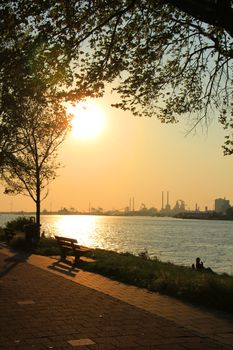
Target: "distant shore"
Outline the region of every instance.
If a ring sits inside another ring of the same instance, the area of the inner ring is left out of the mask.
[[[214,212],[209,213],[203,212],[184,212],[173,215],[167,215],[158,213],[156,214],[143,213],[139,211],[129,212],[100,212],[102,213],[97,212],[93,212],[89,213],[90,212],[68,211],[55,211],[51,212],[42,212],[41,215],[79,215],[105,216],[114,216],[133,217],[137,216],[144,217],[159,217],[179,219],[208,220],[220,220],[233,221],[233,216],[221,214]],[[13,212],[5,211],[0,211],[0,215],[16,215],[21,216],[27,215],[34,216],[36,213],[33,211],[17,211]]]

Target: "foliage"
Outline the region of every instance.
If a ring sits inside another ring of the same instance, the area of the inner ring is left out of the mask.
[[[36,248],[35,253],[35,254],[49,256],[54,255],[58,255],[60,254],[60,250],[54,238],[48,238],[45,237],[41,238]]]
[[[146,259],[127,253],[119,253],[97,249],[93,252],[95,260],[91,262],[82,262],[82,268],[91,271],[99,273],[110,278],[130,284],[149,289],[151,291],[155,291],[201,305],[217,308],[233,312],[233,304],[232,300],[233,286],[233,277],[225,274],[221,275],[213,273],[195,271],[190,268],[162,262],[157,259]]]
[[[30,217],[22,216],[18,217],[17,218],[7,222],[5,226],[6,228],[11,229],[17,231],[25,232],[24,231],[24,226],[31,223],[31,221]]]
[[[1,61],[0,72],[0,162],[1,178],[6,184],[6,193],[11,194],[23,193],[30,196],[36,204],[36,221],[39,232],[40,222],[40,202],[47,196],[46,192],[41,197],[41,192],[46,189],[49,182],[55,178],[59,163],[55,162],[59,145],[62,143],[69,128],[69,118],[62,103],[66,88],[72,83],[72,77],[69,55],[66,51],[65,41],[69,38],[61,35],[59,43],[50,31],[49,19],[46,19],[47,8],[37,2],[11,1],[6,0],[0,4],[0,28],[1,32],[0,45],[0,57]],[[51,1],[51,6],[57,3]]]
[[[6,238],[3,228],[0,227],[0,242],[2,242],[6,240]]]
[[[150,260],[150,257],[148,253],[147,249],[144,249],[144,250],[138,253],[138,256],[143,259],[146,260]]]
[[[39,136],[43,139],[42,131],[43,127],[47,128],[47,132],[53,130],[52,138],[54,139],[54,130],[65,130],[67,124],[60,104],[68,88],[72,83],[72,72],[70,64],[71,60],[66,43],[69,38],[69,33],[60,33],[59,41],[54,32],[50,30],[52,25],[49,18],[50,8],[54,15],[54,25],[58,22],[60,16],[56,11],[56,1],[51,1],[49,6],[36,1],[13,1],[7,0],[0,3],[0,28],[1,32],[0,43],[0,58],[1,62],[0,71],[0,167],[9,172],[10,163],[14,165],[14,172],[20,168],[28,172],[30,165],[27,158],[29,146],[24,149],[23,142],[30,142],[27,134],[27,141],[22,137],[26,134],[26,129],[29,125],[30,130],[41,127],[36,136],[38,141]],[[23,185],[18,182],[14,193],[21,191],[26,185],[25,180]],[[35,199],[35,194],[31,189],[32,179],[26,191]],[[48,179],[53,177],[52,170],[47,168]],[[74,97],[78,98],[83,95],[81,87],[80,93]],[[52,113],[58,115],[51,118]],[[33,122],[33,114],[37,116]],[[23,160],[27,159],[25,167]],[[13,183],[12,175],[9,181]],[[38,124],[40,118],[44,119]],[[27,153],[25,159],[23,152]],[[46,135],[47,141],[50,135]],[[34,139],[31,147],[34,147]],[[48,143],[44,148],[48,149]],[[63,11],[64,7],[59,9]],[[45,178],[44,174],[40,176]]]
[[[66,114],[65,110],[58,102],[54,101],[49,104],[39,104],[36,100],[27,98],[20,102],[21,116],[20,123],[17,127],[17,134],[14,141],[17,142],[18,150],[13,153],[9,152],[2,174],[3,178],[9,187],[6,190],[7,193],[24,193],[32,198],[36,203],[37,199],[37,186],[42,190],[47,186],[49,181],[55,177],[55,172],[59,165],[54,162],[57,155],[57,149],[63,141],[69,128],[69,119]]]
[[[59,164],[56,160],[58,148],[64,140],[69,127],[69,119],[64,108],[56,99],[43,103],[28,97],[17,101],[17,106],[20,111],[20,122],[16,126],[16,132],[12,137],[13,144],[17,144],[17,149],[13,152],[6,152],[7,156],[3,166],[0,170],[1,178],[6,185],[5,193],[10,194],[24,194],[30,196],[36,204],[36,222],[38,229],[40,226],[40,203],[47,196],[48,192],[42,195],[42,191],[48,187],[49,182],[55,178],[57,169],[59,168]]]
[[[89,0],[40,2],[36,1],[15,1],[13,6],[11,0],[6,0],[0,6],[0,55],[1,61],[0,80],[2,119],[8,120],[10,109],[17,115],[14,101],[22,96],[41,98],[41,91],[48,91],[48,95],[66,98],[75,101],[90,95],[95,96],[103,94],[105,82],[114,84],[114,88],[119,94],[122,100],[114,106],[127,110],[131,110],[135,115],[156,116],[163,122],[177,122],[183,115],[191,120],[193,129],[202,120],[207,122],[216,110],[220,115],[220,120],[227,132],[224,153],[229,154],[233,153],[232,124],[232,106],[233,12],[231,0],[218,1],[212,0],[135,0],[99,1]]]
[[[104,2],[105,6],[98,8],[92,18],[95,23],[96,30],[90,40],[90,52],[85,63],[88,74],[87,79],[98,79],[109,82],[117,81],[114,89],[120,94],[121,100],[114,105],[125,110],[130,110],[136,115],[156,116],[163,122],[177,122],[182,115],[190,117],[193,130],[201,120],[206,120],[213,115],[215,110],[224,114],[225,118],[220,118],[221,123],[230,131],[230,135],[226,135],[225,154],[230,154],[232,147],[231,139],[232,121],[230,117],[232,112],[232,71],[233,49],[233,11],[229,1],[225,1],[222,7],[229,10],[228,15],[231,19],[227,24],[221,11],[218,12],[218,18],[214,15],[216,3],[220,2],[209,1],[209,16],[205,15],[206,2],[201,5],[197,0],[191,3],[199,3],[199,14],[192,10],[190,4],[184,5],[184,1],[151,1],[119,1],[114,5],[110,2]]]
[[[59,98],[66,96],[70,100],[78,101],[87,95],[94,94],[95,88],[88,89],[80,84],[74,91],[67,96],[67,88],[72,86],[73,80],[75,76],[75,69],[79,63],[79,45],[74,46],[73,38],[81,42],[84,35],[86,21],[88,14],[88,2],[80,0],[67,2],[54,0],[42,3],[39,1],[26,1],[16,0],[13,5],[11,0],[6,0],[0,4],[0,28],[1,32],[0,43],[0,57],[1,61],[0,74],[0,87],[1,111],[4,118],[8,118],[8,114],[17,113],[17,109],[14,102],[20,99],[20,97],[28,97],[44,101],[44,94],[45,90],[48,98],[54,97]]]
[[[41,237],[37,245],[33,247],[33,246],[28,244],[28,243],[23,236],[17,235],[16,237],[12,239],[10,243],[10,247],[15,250],[20,250],[28,252],[39,255],[47,256],[58,255],[60,254],[60,251],[55,239],[51,238]]]

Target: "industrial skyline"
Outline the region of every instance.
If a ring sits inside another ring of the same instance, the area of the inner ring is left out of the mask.
[[[108,214],[108,215],[121,213],[128,214],[132,214],[136,213],[154,216],[154,215],[171,216],[185,212],[192,213],[198,212],[202,213],[207,212],[209,213],[214,211],[217,213],[224,213],[227,209],[231,207],[230,199],[222,198],[213,199],[213,207],[209,209],[206,205],[204,209],[205,210],[201,210],[196,202],[195,208],[189,208],[185,202],[185,201],[181,199],[175,200],[175,204],[170,204],[170,191],[161,191],[161,207],[157,208],[154,206],[148,206],[144,203],[139,202],[138,206],[135,205],[135,197],[129,197],[128,205],[121,208],[103,208],[99,206],[92,206],[90,201],[89,204],[88,210],[79,210],[71,206],[52,209],[52,203],[50,203],[50,208],[43,208],[42,211],[43,214],[55,213],[64,214],[74,213],[95,214]],[[23,211],[25,210],[18,211],[14,211],[12,203],[11,202],[9,210],[3,211],[0,212],[7,212],[11,213],[20,212],[33,212],[31,211]]]
[[[219,197],[233,199],[233,189],[232,185],[233,169],[232,157],[224,157],[221,148],[224,134],[214,120],[208,130],[208,136],[201,131],[197,131],[196,135],[184,137],[188,126],[181,122],[175,125],[161,125],[157,119],[135,118],[129,113],[113,109],[110,104],[116,102],[114,95],[109,95],[95,101],[106,114],[106,122],[105,129],[99,137],[87,140],[79,140],[70,134],[62,146],[58,160],[63,166],[58,172],[58,177],[49,184],[49,195],[41,204],[42,210],[54,211],[64,207],[73,207],[80,211],[88,211],[90,201],[92,207],[113,208],[119,209],[129,206],[129,197],[134,198],[134,209],[139,209],[142,202],[148,207],[161,208],[161,191],[164,190],[164,207],[166,204],[167,194],[165,190],[169,190],[169,204],[174,206],[176,200],[181,199],[185,201],[186,209],[195,210],[196,206],[201,210],[214,208],[214,199]],[[3,194],[5,188],[1,187],[0,211],[34,211],[34,203],[30,198],[20,195],[12,197]]]
[[[79,206],[75,206],[71,204],[62,205],[58,206],[56,203],[50,202],[44,205],[42,201],[41,211],[56,212],[64,208],[68,208],[74,211],[88,212],[90,213],[98,208],[105,211],[111,210],[122,211],[137,211],[143,208],[155,208],[159,212],[163,213],[167,213],[173,210],[177,212],[188,210],[186,211],[200,211],[215,210],[216,202],[215,204],[216,198],[213,198],[209,206],[204,204],[201,208],[197,202],[192,205],[186,202],[186,200],[181,198],[172,200],[170,198],[172,193],[169,191],[161,191],[160,200],[158,198],[159,196],[155,197],[149,204],[145,201],[140,200],[138,197],[134,196],[129,197],[127,202],[121,206],[112,205],[108,206],[104,206],[98,205],[97,201],[88,201],[88,207],[80,209]],[[33,211],[31,208],[27,209],[23,208],[15,208],[14,203],[15,197],[10,197],[9,195],[6,208],[0,210],[0,212]],[[222,199],[221,197],[218,199],[225,201],[224,195]],[[231,205],[229,200],[225,200]],[[114,203],[114,197],[113,200]]]

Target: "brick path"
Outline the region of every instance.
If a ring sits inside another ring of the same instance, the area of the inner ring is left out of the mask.
[[[89,350],[93,349],[109,350],[113,349],[134,350],[156,349],[161,350],[204,350],[233,349],[232,343],[233,329],[232,317],[225,314],[213,314],[160,295],[112,281],[101,276],[76,269],[72,270],[60,264],[54,259],[36,256],[13,255],[2,247],[0,254],[0,349],[42,350],[49,349],[74,349]]]

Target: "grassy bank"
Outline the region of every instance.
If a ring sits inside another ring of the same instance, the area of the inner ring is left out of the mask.
[[[82,261],[79,266],[85,270],[101,274],[115,280],[147,289],[151,291],[158,292],[196,304],[223,310],[233,313],[233,277],[226,274],[219,274],[195,271],[188,267],[177,266],[171,263],[165,263],[155,259],[150,259],[146,253],[144,252],[137,256],[127,253],[118,253],[111,251],[97,249],[93,251],[93,261]],[[34,254],[47,255],[59,255],[59,251],[55,239],[42,238],[37,247],[33,251]],[[21,237],[12,240],[11,245],[12,249],[27,249],[24,239]]]
[[[233,312],[233,277],[225,274],[214,274],[206,272],[199,272],[187,267],[178,266],[171,263],[165,263],[157,260],[145,259],[145,255],[140,256],[136,256],[126,253],[119,253],[101,250],[94,250],[95,262],[82,262],[82,268],[92,271],[122,282],[145,288],[151,291],[158,292],[196,304],[228,311]]]

